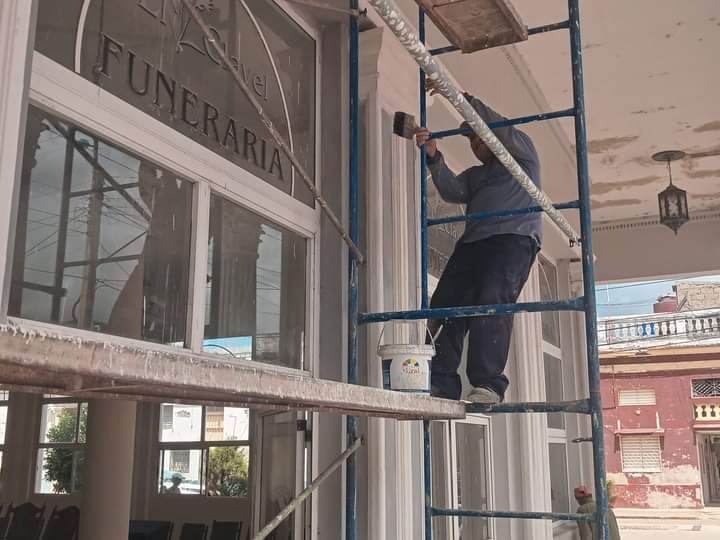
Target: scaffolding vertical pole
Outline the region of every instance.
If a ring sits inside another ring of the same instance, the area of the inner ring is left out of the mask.
[[[428,188],[427,177],[428,173],[427,160],[427,155],[423,147],[420,150],[420,218],[421,232],[420,236],[421,252],[421,308],[426,310],[429,306],[428,279],[429,259],[428,224],[427,208]],[[420,127],[427,127],[427,109],[426,94],[425,73],[421,67],[419,70],[419,88],[420,94],[419,98],[420,110]],[[423,8],[419,8],[419,23],[418,27],[419,37],[419,41],[424,44],[426,39],[425,16]]]
[[[421,256],[421,308],[426,310],[429,306],[428,278],[429,262],[428,217],[427,213],[428,185],[427,179],[428,173],[426,149],[420,148],[420,223],[421,229],[420,234]],[[423,458],[424,506],[424,518],[425,540],[432,540],[432,480],[430,428],[430,421],[423,421],[423,443],[424,447]],[[419,83],[420,127],[427,127],[427,108],[425,74],[422,68],[419,68]],[[418,17],[418,27],[419,41],[424,44],[426,39],[425,12],[420,6]]]
[[[584,94],[584,80],[580,23],[579,0],[568,0],[570,28],[570,42],[575,113],[576,156],[579,188],[582,248],[583,284],[584,290],[586,338],[591,415],[595,489],[598,510],[596,515],[598,531],[602,531],[601,538],[609,540],[608,515],[608,499],[605,470],[604,439],[600,385],[600,372],[597,336],[597,320],[592,235],[590,188]]]
[[[424,516],[425,540],[432,540],[432,520],[433,516],[432,509],[432,471],[430,427],[430,421],[426,420],[423,423],[423,438],[424,446],[423,465],[424,487],[424,504],[425,512]]]
[[[359,23],[356,16],[349,15],[349,83],[350,97],[349,110],[350,136],[349,145],[350,149],[349,158],[349,232],[352,240],[357,246],[359,238],[359,110]],[[348,305],[349,316],[348,355],[347,383],[358,384],[358,320],[359,308],[358,297],[359,277],[358,260],[355,254],[350,250],[349,259],[349,279],[350,283]],[[355,454],[348,458],[346,465],[346,503],[345,540],[356,540],[357,534],[357,466]],[[354,416],[347,416],[347,448],[351,447],[358,438],[358,419]],[[356,11],[359,7],[359,0],[350,0],[350,9]]]

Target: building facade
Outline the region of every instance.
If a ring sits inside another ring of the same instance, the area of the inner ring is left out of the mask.
[[[5,0],[0,6],[0,214],[2,351],[0,355],[1,503],[80,507],[82,540],[125,540],[131,520],[166,520],[175,523],[175,539],[183,522],[242,522],[242,539],[253,535],[343,451],[346,440],[342,415],[283,408],[271,385],[226,387],[237,372],[268,379],[305,377],[310,394],[316,381],[342,382],[346,377],[348,255],[344,245],[180,1],[163,0],[111,1]],[[238,71],[337,214],[347,223],[349,139],[347,17],[279,0],[194,2]],[[370,12],[361,33],[361,106],[362,248],[368,259],[362,271],[361,311],[416,308],[419,297],[418,169],[416,147],[391,135],[394,110],[417,110],[417,66]],[[573,485],[592,482],[590,446],[571,442],[590,433],[586,417],[528,415],[440,422],[433,426],[435,497],[439,504],[481,508],[568,512],[574,510]],[[359,455],[359,539],[418,539],[423,529],[420,423],[386,418],[361,418],[366,445]],[[587,395],[583,326],[578,313],[518,315],[508,370],[511,401],[573,400]],[[512,48],[477,59],[496,78],[483,97],[507,115],[548,108],[521,56]],[[344,475],[338,473],[280,526],[275,538],[344,538]],[[521,296],[526,300],[565,299],[582,293],[572,261],[578,255],[548,221],[544,249]],[[519,539],[574,538],[573,523],[436,520],[436,538]],[[549,190],[576,182],[566,134],[554,123],[528,127],[542,157]],[[382,387],[381,367],[375,353],[382,328],[371,325],[362,331],[360,382],[368,387]],[[433,272],[436,279],[460,232],[451,227],[432,232]],[[449,163],[459,171],[472,163],[468,148],[450,142],[444,150]],[[429,120],[439,127],[459,123],[444,103],[434,100]],[[410,330],[397,326],[384,332],[386,342],[412,339]],[[431,193],[434,216],[460,212]],[[400,4],[414,14],[413,1]]]
[[[604,330],[605,350],[601,355],[601,367],[608,479],[612,482],[616,507],[665,509],[682,508],[699,508],[720,503],[720,349],[717,344],[720,340],[718,311],[702,310],[610,319],[601,322],[601,337]]]

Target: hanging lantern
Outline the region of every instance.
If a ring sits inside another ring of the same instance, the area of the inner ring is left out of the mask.
[[[672,179],[671,161],[682,159],[687,155],[681,151],[663,151],[652,156],[654,160],[667,163],[669,178],[669,186],[658,195],[660,222],[673,230],[676,235],[680,227],[689,220],[689,214],[687,200],[687,192],[675,186]]]

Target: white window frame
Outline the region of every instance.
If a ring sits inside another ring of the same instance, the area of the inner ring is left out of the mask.
[[[33,477],[33,494],[37,496],[69,496],[74,495],[79,492],[61,493],[44,493],[38,490],[39,479],[37,475],[41,473],[42,462],[40,456],[41,451],[45,449],[62,448],[70,450],[85,450],[87,443],[87,430],[89,426],[86,425],[86,440],[83,442],[79,442],[82,405],[87,406],[89,416],[89,401],[66,396],[50,394],[44,394],[39,401],[39,413],[35,431],[36,436],[35,441]],[[77,404],[76,433],[76,441],[72,443],[51,443],[41,442],[44,435],[41,430],[43,426],[42,415],[43,406],[53,404]]]
[[[493,441],[490,417],[478,414],[470,414],[464,419],[445,422],[437,422],[433,423],[433,429],[441,429],[443,433],[444,448],[441,456],[435,456],[434,459],[441,457],[445,460],[443,467],[447,474],[442,478],[435,478],[433,481],[443,485],[450,508],[458,508],[458,488],[457,484],[458,466],[456,435],[456,425],[459,423],[484,426],[486,435],[485,442],[486,446],[485,450],[487,458],[485,466],[487,478],[488,510],[494,509],[494,496],[495,490]],[[443,520],[446,524],[444,531],[445,540],[460,540],[459,517],[450,517]],[[488,540],[496,540],[495,519],[488,519]]]
[[[628,435],[626,436],[620,436],[621,460],[621,465],[623,473],[653,473],[662,472],[663,468],[663,461],[662,456],[663,446],[661,437],[657,435]],[[649,466],[633,467],[625,468],[625,444],[630,440],[639,440],[641,439],[653,439],[657,441],[658,449],[658,455],[659,465],[656,467]]]
[[[0,409],[5,407],[6,411],[6,416],[5,414],[6,421],[4,437],[0,439],[0,479],[1,477],[3,468],[2,465],[5,455],[5,451],[7,436],[7,421],[9,417],[10,405],[10,391],[6,389],[0,387],[0,397],[4,398],[0,400]]]
[[[147,159],[193,183],[193,234],[191,252],[190,291],[186,341],[190,349],[197,353],[202,352],[205,287],[204,279],[208,257],[207,238],[209,227],[209,204],[211,193],[221,196],[264,218],[307,239],[306,298],[304,369],[314,375],[317,371],[319,308],[319,242],[321,211],[317,205],[313,208],[281,192],[247,171],[188,138],[138,109],[37,52],[33,50],[29,103],[69,121],[132,153]],[[323,173],[320,168],[321,127],[320,122],[320,89],[321,47],[320,34],[283,1],[278,3],[315,41],[316,63],[316,113],[315,176],[318,187]],[[99,337],[95,332],[13,317],[23,326],[40,330],[51,328],[64,334],[88,338]],[[172,346],[102,334],[102,340],[121,345],[130,344],[148,349],[167,350]],[[15,223],[11,222],[9,232],[14,233]],[[12,271],[7,261],[5,271]],[[16,160],[23,160],[20,152]]]
[[[252,439],[254,431],[253,429],[254,415],[250,409],[248,432],[249,439],[241,440],[218,440],[212,441],[206,440],[206,419],[208,407],[216,407],[212,405],[201,405],[187,404],[187,406],[201,406],[201,417],[200,440],[190,441],[164,442],[160,440],[162,416],[162,406],[167,405],[176,405],[180,406],[184,404],[170,403],[163,403],[154,409],[157,415],[154,424],[155,428],[155,441],[157,445],[157,452],[155,452],[156,465],[155,469],[157,472],[153,486],[152,496],[165,498],[175,496],[184,498],[191,497],[199,497],[215,499],[222,498],[237,500],[249,500],[253,493],[253,463],[255,455]],[[243,447],[248,449],[248,496],[226,497],[207,495],[209,456],[210,449],[220,447]],[[200,450],[202,455],[201,464],[202,469],[201,480],[206,493],[176,495],[159,492],[159,475],[163,468],[162,458],[163,452],[171,450]]]
[[[547,429],[548,437],[548,456],[551,444],[563,444],[565,451],[565,460],[566,468],[565,475],[567,484],[566,488],[568,500],[568,508],[561,511],[568,512],[572,511],[572,503],[570,493],[570,476],[568,454],[567,418],[563,415],[563,428],[553,428],[548,425]],[[562,389],[563,399],[565,399],[565,384],[563,367],[565,360],[561,347],[555,345],[545,340],[541,330],[542,347],[544,363],[546,354],[560,361],[561,368],[561,376],[560,381]],[[542,252],[542,256],[548,263],[554,267],[556,276],[558,276],[557,267],[557,261],[555,260],[546,253]],[[559,343],[563,344],[563,330],[561,325],[558,325],[558,333]],[[553,521],[553,528],[559,527],[563,526],[565,522],[559,521]],[[542,274],[539,259],[538,261],[538,273]],[[555,284],[559,295],[560,288],[559,282]],[[552,471],[550,471],[550,476],[552,480]]]

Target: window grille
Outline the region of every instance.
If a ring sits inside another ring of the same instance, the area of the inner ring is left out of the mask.
[[[720,378],[713,378],[709,379],[692,380],[692,396],[696,398],[705,397],[720,397]]]

